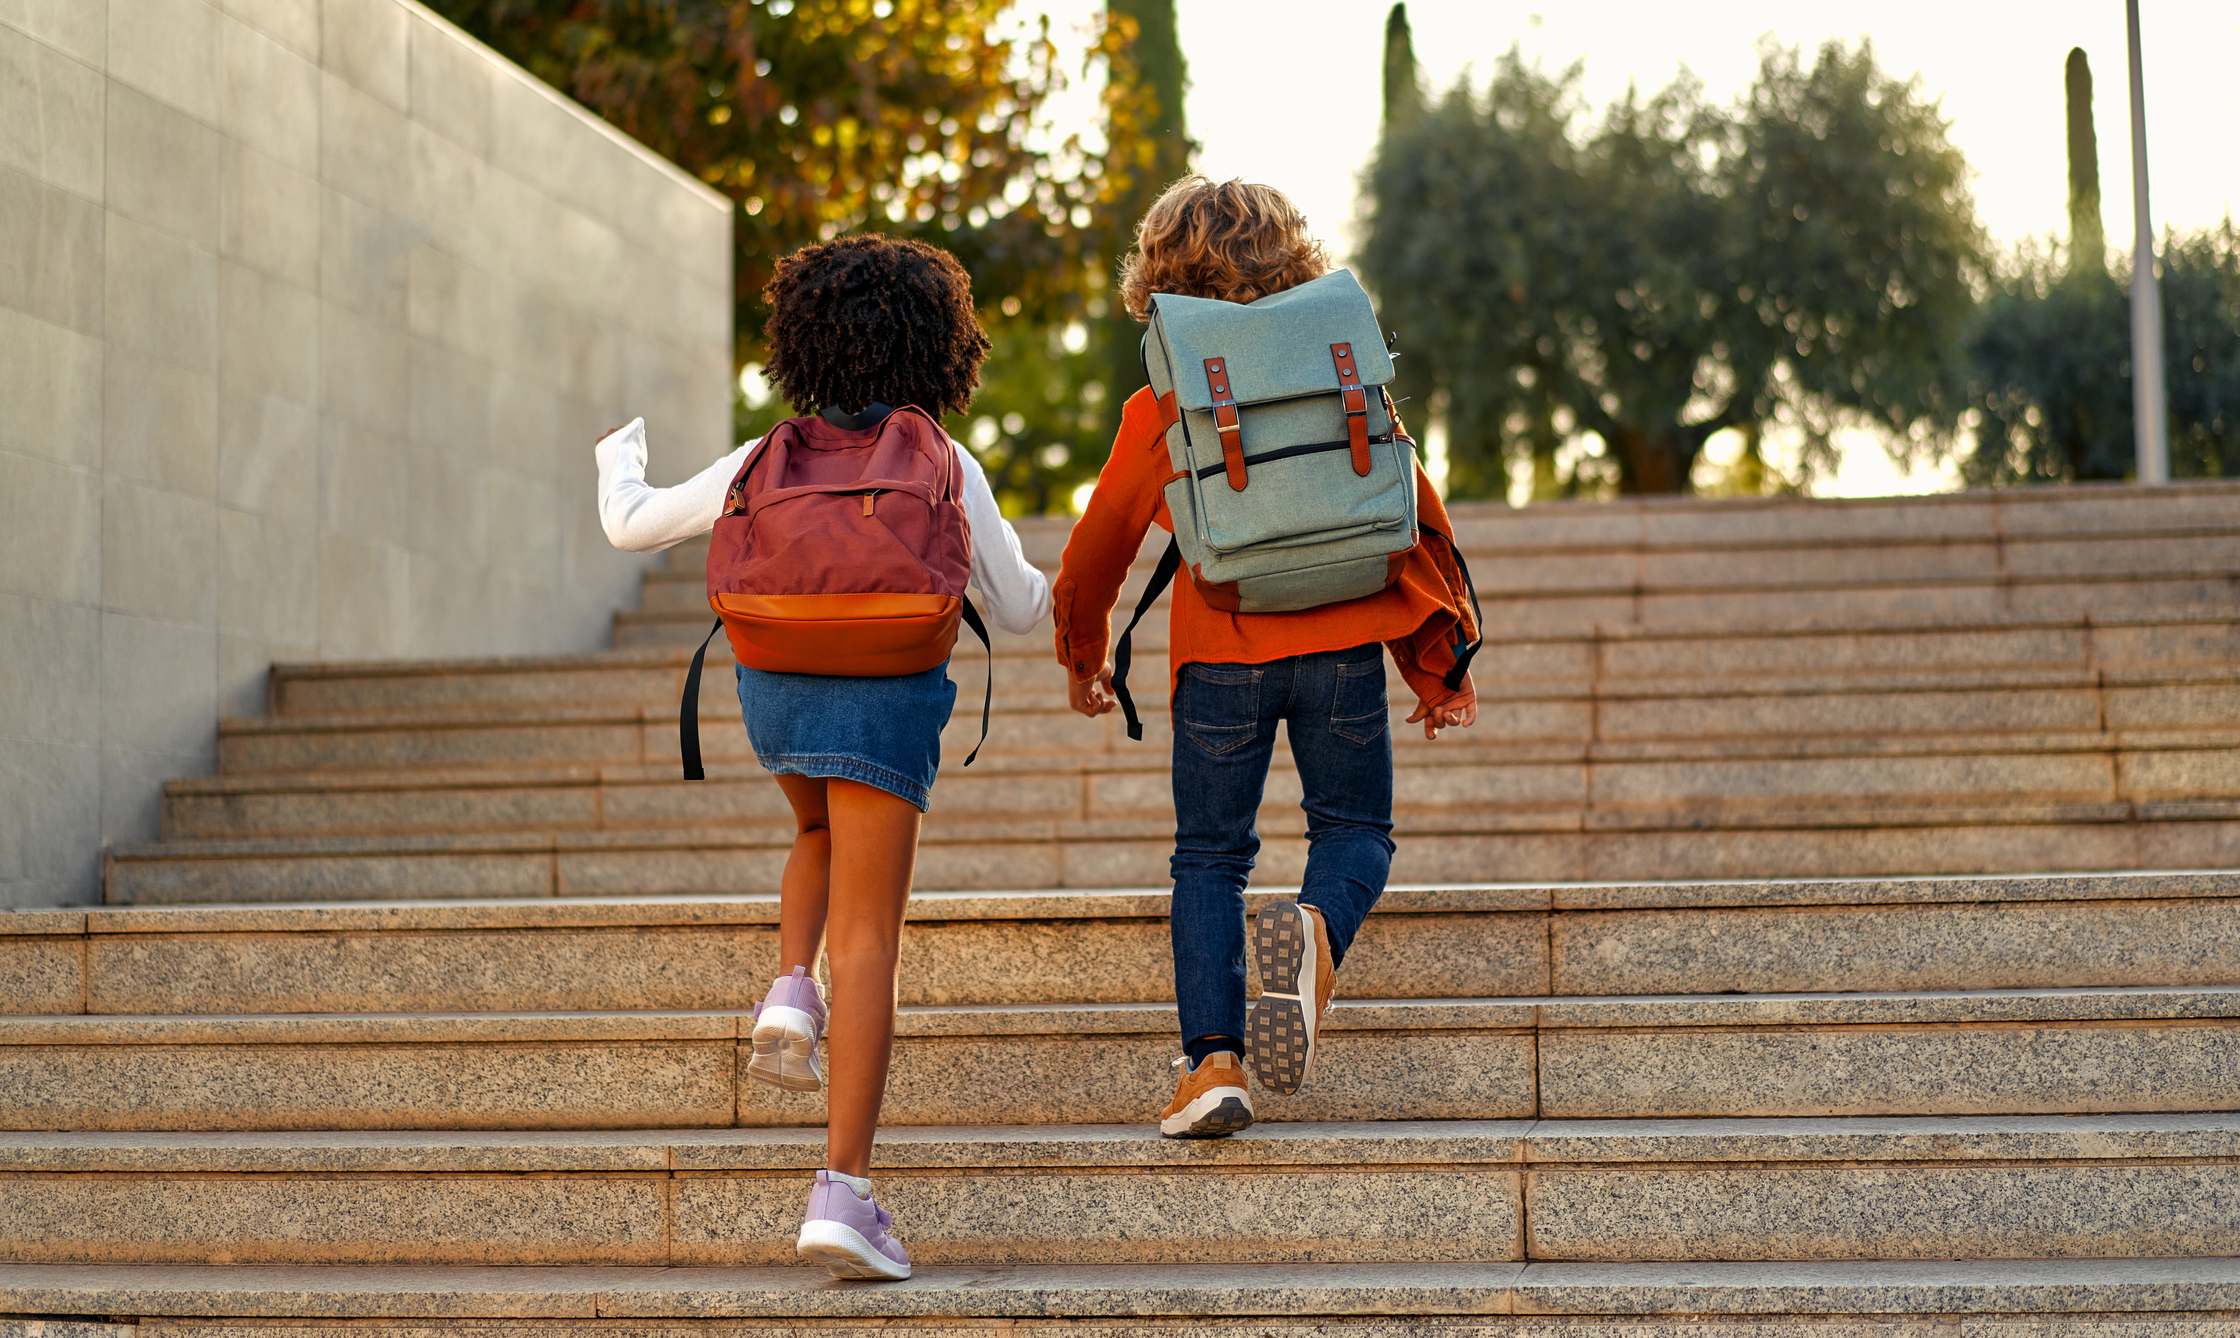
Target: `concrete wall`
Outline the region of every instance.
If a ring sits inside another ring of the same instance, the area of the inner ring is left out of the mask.
[[[211,769],[215,716],[260,712],[267,665],[278,660],[501,654],[604,646],[608,613],[631,600],[640,560],[610,551],[596,526],[590,444],[600,429],[644,412],[673,470],[727,449],[730,334],[730,214],[726,202],[406,0],[0,0],[0,905],[96,900],[100,843],[154,836],[160,781]]]

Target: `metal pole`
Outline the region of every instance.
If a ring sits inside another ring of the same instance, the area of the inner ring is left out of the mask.
[[[2167,427],[2161,310],[2155,268],[2154,243],[2148,199],[2148,176],[2138,0],[2127,0],[2131,146],[2135,223],[2134,259],[2131,286],[2132,361],[2135,427],[2136,479],[2141,484],[2168,483]]]

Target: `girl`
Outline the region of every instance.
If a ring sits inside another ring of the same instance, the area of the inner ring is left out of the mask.
[[[757,759],[776,779],[796,816],[797,834],[782,880],[779,976],[757,1010],[750,1075],[787,1089],[817,1091],[816,1042],[829,1031],[828,1155],[811,1192],[796,1250],[842,1277],[907,1278],[910,1260],[873,1195],[868,1169],[892,1048],[899,942],[919,834],[955,693],[943,667],[883,679],[765,672],[742,665],[736,669],[742,712]],[[858,235],[804,249],[779,262],[768,288],[768,375],[798,412],[805,438],[849,445],[876,432],[885,406],[916,405],[937,415],[966,409],[990,345],[974,315],[968,277],[952,255],[922,243]],[[731,484],[760,441],[748,443],[676,488],[654,489],[643,483],[646,449],[641,419],[598,442],[600,519],[612,544],[629,551],[656,551],[712,530]],[[954,441],[971,541],[971,575],[990,621],[1015,634],[1029,631],[1048,611],[1047,579],[1025,560],[975,458]],[[829,1018],[813,972],[820,948],[828,948],[833,995]]]
[[[1178,818],[1170,925],[1184,1056],[1177,1091],[1160,1119],[1168,1137],[1219,1137],[1249,1126],[1253,1117],[1242,1064],[1247,1053],[1262,1084],[1288,1095],[1303,1083],[1338,965],[1385,885],[1391,861],[1392,747],[1386,716],[1385,649],[1420,700],[1408,722],[1422,723],[1427,738],[1475,721],[1475,690],[1467,676],[1450,692],[1440,678],[1455,662],[1456,630],[1476,634],[1456,595],[1464,586],[1444,543],[1426,539],[1411,550],[1399,580],[1376,595],[1295,612],[1227,614],[1211,607],[1190,578],[1175,581],[1170,616],[1173,794]],[[1170,187],[1146,214],[1121,276],[1122,300],[1140,322],[1154,292],[1249,303],[1328,273],[1328,258],[1292,202],[1269,187],[1190,176]],[[1092,717],[1113,710],[1107,622],[1123,579],[1149,525],[1174,529],[1162,490],[1172,471],[1159,404],[1147,387],[1128,400],[1112,452],[1066,548],[1054,594],[1057,656],[1068,669],[1073,709]],[[1252,934],[1264,993],[1248,1018],[1245,1000],[1243,894],[1259,844],[1255,824],[1279,721],[1284,723],[1304,791],[1310,853],[1299,900],[1264,909]],[[1425,529],[1452,535],[1442,502],[1418,467],[1417,506]]]

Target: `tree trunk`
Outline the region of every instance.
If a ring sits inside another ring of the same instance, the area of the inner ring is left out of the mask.
[[[1128,166],[1131,179],[1126,195],[1115,205],[1114,253],[1104,259],[1115,282],[1119,263],[1132,246],[1135,227],[1153,202],[1175,180],[1188,173],[1195,144],[1187,136],[1183,102],[1187,79],[1186,63],[1179,46],[1173,0],[1108,0],[1107,9],[1112,16],[1133,18],[1139,29],[1134,43],[1115,72],[1133,80],[1155,106],[1149,130],[1154,147],[1153,162]],[[1126,400],[1146,384],[1141,358],[1141,340],[1145,327],[1127,313],[1116,285],[1108,291],[1108,308],[1102,331],[1107,394],[1101,407],[1106,437],[1116,432]]]
[[[1691,490],[1690,478],[1696,450],[1676,427],[1655,431],[1631,425],[1619,429],[1615,440],[1607,442],[1620,467],[1620,493],[1626,495],[1680,494]]]

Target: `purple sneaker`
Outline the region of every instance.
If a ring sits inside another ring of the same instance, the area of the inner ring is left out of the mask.
[[[826,1170],[818,1170],[809,1200],[807,1215],[797,1240],[797,1255],[825,1264],[835,1277],[898,1280],[911,1277],[911,1263],[904,1247],[888,1233],[893,1219],[871,1196],[868,1180],[857,1181],[865,1187],[860,1194],[847,1178]]]
[[[825,1025],[826,1011],[816,981],[807,975],[806,967],[796,967],[790,975],[776,979],[764,1000],[755,1006],[749,1076],[791,1091],[815,1092],[822,1086],[817,1049]]]

